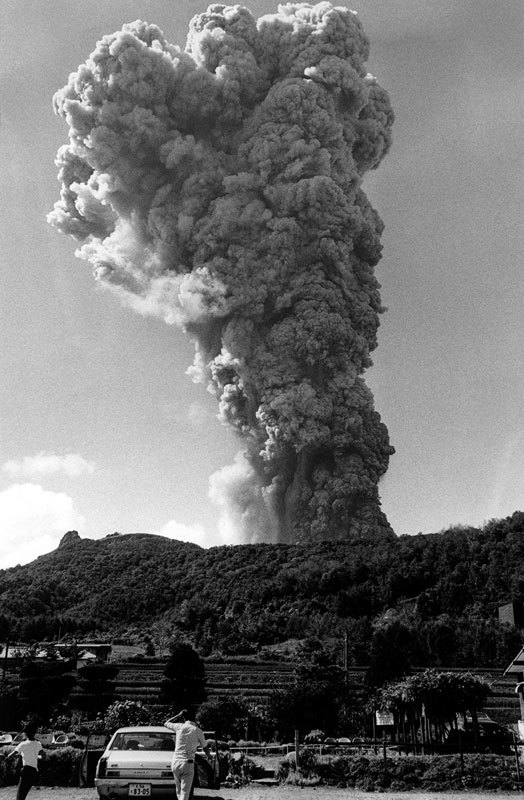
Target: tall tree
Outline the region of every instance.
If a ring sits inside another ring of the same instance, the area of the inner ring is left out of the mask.
[[[71,703],[76,707],[85,710],[92,714],[102,711],[115,700],[115,686],[114,681],[120,669],[114,664],[94,663],[82,666],[78,671],[80,682],[81,693],[74,695]]]
[[[43,721],[47,722],[52,714],[65,704],[76,681],[75,677],[71,674],[72,663],[58,660],[39,661],[39,662],[28,659],[20,671],[19,700],[25,714],[32,713],[36,715]]]
[[[287,688],[276,690],[270,696],[267,714],[273,718],[283,736],[289,736],[297,730],[302,734],[318,727],[330,732],[336,728],[340,709],[343,703],[345,690],[343,671],[338,667],[326,665],[304,665],[299,670],[294,683]]]
[[[165,678],[161,683],[160,702],[178,709],[197,706],[205,700],[207,695],[205,684],[205,666],[200,656],[194,648],[188,643],[174,643],[171,647],[171,652],[164,671]]]
[[[413,741],[416,741],[416,731],[423,730],[423,737],[440,739],[447,728],[456,727],[458,714],[462,715],[466,725],[469,713],[473,728],[478,735],[478,715],[491,691],[489,683],[484,679],[469,672],[459,674],[451,672],[440,672],[434,669],[428,669],[421,673],[411,675],[400,681],[387,684],[378,691],[375,698],[375,707],[394,712],[397,727],[409,730]]]

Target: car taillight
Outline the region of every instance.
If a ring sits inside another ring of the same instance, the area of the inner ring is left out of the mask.
[[[97,765],[96,772],[96,777],[98,778],[102,778],[106,776],[107,758],[101,757]]]

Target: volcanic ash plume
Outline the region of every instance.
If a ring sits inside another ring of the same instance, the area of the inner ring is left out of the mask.
[[[323,2],[313,6],[302,3],[280,6],[277,14],[257,19],[241,6],[213,5],[192,20],[185,50],[168,43],[158,27],[138,21],[101,40],[87,61],[54,98],[56,111],[70,125],[70,142],[57,153],[63,190],[49,221],[81,243],[77,255],[93,263],[95,276],[142,313],[154,313],[183,326],[196,344],[192,377],[206,383],[218,399],[220,418],[240,434],[244,456],[213,479],[213,489],[233,524],[244,529],[244,541],[312,541],[391,532],[380,505],[377,487],[393,449],[362,376],[375,346],[381,303],[374,268],[380,258],[382,223],[360,187],[365,172],[376,167],[389,148],[393,117],[388,97],[365,68],[369,44],[355,13]]]

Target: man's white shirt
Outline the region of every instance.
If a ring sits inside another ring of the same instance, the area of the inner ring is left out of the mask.
[[[176,732],[176,741],[175,748],[172,761],[192,761],[199,746],[204,748],[206,743],[202,730],[192,722],[188,721],[183,723],[178,723],[166,722],[165,725]]]
[[[15,749],[22,757],[23,764],[38,769],[38,755],[43,748],[40,742],[36,740],[25,740],[20,742]]]

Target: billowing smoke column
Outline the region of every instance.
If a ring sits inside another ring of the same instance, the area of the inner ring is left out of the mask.
[[[96,276],[143,313],[153,313],[182,325],[196,343],[193,377],[207,383],[218,399],[220,417],[240,434],[243,456],[212,479],[212,490],[229,514],[229,524],[244,530],[244,541],[303,542],[372,534],[392,535],[380,505],[377,487],[393,449],[362,377],[375,347],[381,302],[374,267],[380,259],[382,223],[360,187],[365,172],[376,167],[389,148],[393,117],[388,97],[364,67],[369,44],[355,13],[323,3],[282,5],[276,14],[256,19],[241,6],[213,5],[192,20],[185,51],[168,43],[158,27],[138,21],[105,38],[54,99],[56,110],[70,125],[70,144],[61,148],[57,158],[63,190],[49,221],[82,243],[77,255],[92,262]]]

